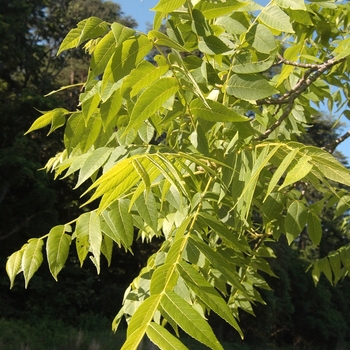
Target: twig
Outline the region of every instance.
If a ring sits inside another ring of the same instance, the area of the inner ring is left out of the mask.
[[[308,68],[308,69],[293,88],[289,91],[283,95],[277,98],[270,98],[257,101],[257,105],[277,105],[279,110],[282,104],[288,104],[283,113],[277,121],[264,132],[264,134],[254,139],[257,141],[265,139],[277,128],[290,113],[293,107],[295,99],[298,97],[315,81],[327,70],[333,66],[345,60],[345,58],[335,61],[334,59],[330,59],[322,64],[304,64],[296,62],[293,62],[286,60],[281,56],[279,56],[280,62],[298,67],[304,68]]]
[[[338,138],[333,142],[332,143],[325,146],[322,148],[324,149],[328,152],[332,154],[338,145],[343,142],[348,138],[350,137],[350,130],[347,131],[347,132]]]

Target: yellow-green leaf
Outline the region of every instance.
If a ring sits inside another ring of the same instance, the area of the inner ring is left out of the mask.
[[[30,280],[33,276],[40,266],[43,260],[42,248],[44,243],[42,239],[34,238],[29,240],[27,245],[26,245],[23,253],[22,262],[22,268],[25,281],[25,288],[27,288]]]
[[[10,289],[12,289],[16,275],[21,272],[22,266],[22,261],[23,253],[27,245],[26,243],[20,250],[13,253],[11,255],[8,259],[6,263],[6,271],[10,280]]]
[[[179,85],[175,77],[169,77],[157,80],[150,86],[144,90],[137,100],[133,109],[130,116],[130,120],[128,125],[124,133],[126,133],[133,128],[138,128],[141,123],[156,113],[166,101],[176,93],[179,89]]]
[[[55,280],[57,281],[57,276],[63,267],[68,257],[70,244],[71,244],[71,236],[65,233],[66,229],[65,225],[59,225],[51,229],[49,233],[46,245],[47,257],[50,271]]]

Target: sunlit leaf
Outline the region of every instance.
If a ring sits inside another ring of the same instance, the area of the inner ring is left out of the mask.
[[[11,254],[6,263],[6,271],[8,276],[10,280],[10,289],[12,289],[14,284],[14,282],[16,275],[22,271],[22,261],[23,253],[26,248],[27,244],[25,244],[21,249]]]
[[[272,3],[269,4],[269,5],[262,10],[259,16],[259,19],[267,26],[280,31],[290,33],[294,33],[293,27],[292,26],[288,15],[280,9],[280,7]]]
[[[208,323],[202,318],[194,308],[175,293],[170,291],[164,293],[160,303],[162,307],[167,313],[184,331],[197,340],[212,349],[223,349],[212,330]]]
[[[146,333],[152,342],[160,348],[166,350],[184,350],[188,349],[185,345],[180,342],[180,340],[175,337],[168,331],[163,327],[153,322],[151,322],[148,326],[146,330]]]
[[[69,249],[71,242],[71,236],[66,233],[66,225],[59,225],[51,229],[49,233],[46,245],[47,256],[50,272],[57,282],[57,276],[58,274],[64,266],[69,254]]]
[[[130,116],[130,120],[128,126],[124,132],[126,133],[132,128],[137,128],[144,121],[151,116],[156,113],[165,102],[179,90],[179,86],[177,80],[172,77],[157,80],[142,93],[137,100]]]
[[[232,95],[238,98],[241,98],[245,100],[253,100],[262,99],[273,95],[278,92],[278,91],[271,86],[266,79],[260,76],[251,74],[249,76],[248,74],[244,75],[233,74],[229,80],[228,84],[226,89],[228,94]]]
[[[61,44],[59,49],[57,55],[64,51],[78,46],[83,42],[89,39],[97,37],[102,35],[107,32],[108,27],[107,23],[100,19],[96,17],[91,17],[78,23],[77,28],[72,29],[67,35]]]
[[[22,262],[22,269],[25,281],[25,288],[27,288],[30,280],[43,262],[43,257],[42,248],[45,242],[41,239],[35,238],[31,238],[28,242],[24,249],[21,264]]]

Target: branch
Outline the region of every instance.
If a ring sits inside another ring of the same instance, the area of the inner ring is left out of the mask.
[[[347,132],[338,138],[332,143],[325,146],[322,148],[324,149],[328,152],[332,154],[338,145],[343,142],[348,138],[350,137],[350,130],[347,131]]]
[[[346,59],[345,57],[339,60],[330,59],[324,63],[320,64],[306,64],[285,60],[282,56],[282,60],[278,61],[280,62],[302,68],[309,68],[304,74],[304,75],[292,89],[283,95],[277,98],[271,98],[259,100],[257,101],[257,105],[265,105],[263,104],[272,105],[288,104],[293,101],[302,93],[317,79],[327,70],[333,66],[342,62]]]
[[[289,103],[283,113],[277,121],[271,126],[261,135],[259,137],[255,138],[255,141],[261,141],[265,139],[278,127],[282,124],[283,120],[287,118],[287,117],[290,113],[293,107],[293,105],[294,99],[293,102]]]
[[[294,103],[295,99],[299,97],[303,92],[327,70],[333,66],[345,60],[345,58],[338,60],[330,59],[322,64],[304,64],[296,62],[293,62],[286,60],[281,56],[279,56],[280,60],[279,62],[303,68],[308,68],[308,69],[293,88],[289,91],[283,95],[277,98],[270,98],[257,101],[257,105],[277,105],[278,107],[277,111],[280,109],[282,104],[288,104],[280,118],[261,135],[254,140],[259,141],[266,139],[283,121],[289,115],[292,110]]]

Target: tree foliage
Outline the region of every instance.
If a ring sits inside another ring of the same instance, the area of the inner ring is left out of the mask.
[[[6,268],[12,285],[18,273],[23,272],[26,286],[43,261],[44,246],[51,273],[56,280],[65,264],[70,246],[74,244],[81,266],[89,256],[99,274],[102,254],[110,263],[114,243],[130,252],[135,239],[148,241],[157,236],[163,242],[125,292],[123,305],[112,324],[115,331],[124,315],[128,323],[127,336],[123,349],[136,349],[145,335],[161,349],[186,349],[177,337],[180,329],[213,350],[223,348],[204,316],[210,311],[216,314],[243,335],[238,322],[241,311],[253,313],[253,304],[264,303],[260,290],[270,290],[265,275],[275,276],[269,258],[274,258],[273,245],[285,236],[290,245],[305,233],[313,245],[318,246],[323,238],[322,214],[331,207],[335,217],[343,216],[349,208],[350,172],[332,154],[338,144],[347,138],[348,132],[330,144],[308,145],[303,136],[313,124],[317,111],[325,102],[331,112],[345,112],[349,95],[349,3],[328,1],[304,3],[300,0],[271,0],[265,8],[254,2],[187,0],[160,0],[156,6],[153,27],[146,35],[118,23],[109,23],[96,17],[90,17],[80,22],[63,40],[58,53],[83,45],[91,55],[90,65],[76,111],[58,108],[43,113],[29,128],[30,132],[49,126],[51,132],[64,126],[64,149],[48,161],[45,168],[63,179],[77,173],[76,189],[86,182],[91,184],[85,194],[84,204],[95,205],[95,209],[86,211],[73,221],[54,227],[44,236],[31,239],[9,257]],[[316,285],[322,272],[335,285],[349,273],[350,248],[347,244],[319,260],[312,266],[312,275]],[[147,54],[156,49],[159,53],[151,63]],[[159,30],[165,22],[166,34]],[[344,235],[348,234],[348,225],[344,224]]]

